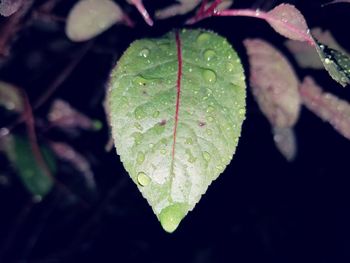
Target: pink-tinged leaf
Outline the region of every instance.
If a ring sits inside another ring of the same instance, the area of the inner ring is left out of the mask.
[[[144,6],[142,0],[128,0],[129,3],[135,6],[144,19],[146,23],[150,26],[153,26],[153,21],[150,16],[148,12]]]
[[[329,123],[342,135],[348,139],[350,139],[350,104],[346,101],[342,100],[338,98],[334,95],[330,93],[323,92],[322,88],[316,84],[314,80],[310,77],[306,77],[300,87],[300,92],[304,105],[311,111],[319,117],[325,121]]]
[[[156,11],[155,15],[157,19],[164,19],[178,15],[182,15],[187,13],[193,10],[201,1],[202,0],[181,0],[176,3],[165,8]]]
[[[77,128],[91,130],[96,128],[95,122],[86,116],[74,109],[66,102],[58,99],[54,101],[52,105],[48,115],[48,119],[52,125],[64,129],[75,129]]]
[[[84,41],[88,40],[98,35],[106,30],[116,23],[123,21],[124,17],[123,12],[117,4],[111,0],[79,0],[74,6],[71,10],[68,16],[66,27],[66,34],[70,40],[77,42]]]
[[[297,145],[295,133],[293,129],[291,128],[280,128],[277,127],[273,128],[273,138],[276,146],[279,151],[288,161],[292,161],[294,160],[297,153]]]
[[[268,14],[267,21],[274,29],[276,31],[282,35],[290,39],[302,41],[310,41],[310,36],[308,27],[304,17],[297,8],[292,5],[288,4],[280,4],[273,9],[266,14]]]
[[[50,144],[51,148],[56,155],[61,159],[69,163],[74,168],[83,175],[86,181],[87,185],[91,188],[95,188],[95,182],[93,173],[89,163],[87,159],[70,146],[68,144],[57,142],[53,142],[51,143]]]
[[[0,15],[7,17],[13,14],[19,10],[23,4],[24,2],[24,0],[1,0],[0,3]]]
[[[294,71],[288,61],[281,53],[268,43],[259,39],[246,39],[244,42],[245,47],[247,48],[250,66],[250,85],[261,110],[268,119],[272,126],[281,128],[292,127],[298,119],[300,108],[300,98],[298,88],[299,83]]]
[[[17,88],[13,86],[10,84],[0,81],[0,106],[1,106],[10,111],[14,111],[19,113],[23,112],[24,106],[24,102],[22,96]]]
[[[285,44],[286,44],[287,48],[291,51],[299,65],[304,68],[324,69],[324,67],[315,48],[311,47],[305,43],[299,41],[287,40]],[[324,30],[324,31],[320,28],[315,28],[311,30],[312,36],[320,42],[328,46],[333,49],[341,51],[347,53],[337,42],[334,38],[329,30]]]

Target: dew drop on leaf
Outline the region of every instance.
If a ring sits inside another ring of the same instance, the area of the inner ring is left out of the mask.
[[[214,50],[210,49],[209,49],[204,52],[204,56],[205,60],[209,61],[213,59],[214,58],[216,54]]]
[[[203,72],[203,77],[205,81],[209,83],[213,83],[216,82],[216,73],[214,71],[207,69],[206,68]]]
[[[149,56],[150,50],[146,48],[145,48],[141,50],[139,54],[141,56],[145,58],[147,58]]]
[[[139,185],[144,186],[146,186],[150,184],[151,180],[149,176],[143,172],[139,172],[137,176],[137,180]]]

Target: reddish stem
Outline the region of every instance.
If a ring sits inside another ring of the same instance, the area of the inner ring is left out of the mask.
[[[173,135],[172,157],[172,160],[174,160],[175,154],[175,149],[177,132],[178,122],[180,103],[181,88],[182,68],[182,58],[181,41],[178,30],[175,33],[177,51],[178,65],[177,84],[177,89],[176,104],[175,117],[175,121]]]
[[[141,14],[145,21],[149,26],[153,26],[153,21],[150,16],[148,12],[145,8],[142,2],[142,0],[130,0],[129,2],[135,6],[138,10],[140,14]]]
[[[252,17],[264,20],[268,22],[275,22],[280,23],[286,28],[290,31],[298,35],[302,36],[307,43],[311,46],[315,46],[315,42],[313,38],[308,34],[300,30],[292,24],[287,21],[283,21],[272,16],[267,12],[264,12],[259,10],[253,11],[255,10],[245,9],[231,9],[227,10],[219,11],[213,14],[215,16],[241,16]]]

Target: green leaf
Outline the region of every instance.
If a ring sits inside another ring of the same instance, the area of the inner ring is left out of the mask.
[[[146,39],[135,41],[126,51],[111,74],[110,87],[108,99],[112,132],[117,151],[128,173],[150,205],[167,232],[173,232],[186,214],[192,210],[213,180],[215,180],[230,162],[235,151],[241,131],[241,126],[245,116],[245,104],[246,90],[244,72],[239,58],[228,42],[223,38],[213,33],[201,30],[184,30],[177,32],[171,32],[158,39]]]
[[[66,25],[66,34],[70,40],[77,42],[84,41],[88,40],[98,35],[108,29],[114,24],[123,20],[123,13],[120,7],[114,2],[110,0],[79,0],[70,11],[68,17]]]
[[[22,182],[26,188],[33,196],[40,197],[45,197],[53,187],[53,180],[38,164],[32,152],[30,144],[28,140],[18,136],[13,136],[8,139],[6,147],[3,147],[9,159],[12,163],[18,174]],[[55,160],[51,152],[47,147],[41,145],[41,151],[50,171],[53,172],[56,170]]]
[[[330,76],[344,87],[350,84],[350,59],[347,55],[340,51],[330,48],[327,46],[316,41],[315,40],[316,45],[316,49],[326,70],[327,70]]]

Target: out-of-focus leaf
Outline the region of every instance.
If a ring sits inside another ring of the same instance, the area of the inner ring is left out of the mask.
[[[29,142],[27,139],[17,136],[12,136],[7,139],[6,145],[2,149],[6,153],[8,158],[12,163],[16,171],[22,182],[28,191],[33,195],[41,198],[44,197],[49,193],[53,186],[53,180],[40,166],[34,156]],[[56,167],[55,160],[51,152],[46,146],[41,146],[41,151],[50,171],[55,174]]]
[[[310,77],[306,77],[301,85],[300,90],[301,95],[304,105],[311,111],[319,117],[325,121],[329,122],[339,133],[348,139],[350,139],[350,104],[347,102],[338,98],[334,95],[329,93],[323,92],[322,88],[316,84],[314,80]]]
[[[17,88],[16,88],[10,84],[0,81],[0,106],[2,106],[6,109],[10,111],[21,112],[23,111],[24,106],[22,97]]]
[[[246,93],[243,69],[237,54],[225,39],[213,33],[200,30],[182,30],[178,32],[171,32],[158,39],[145,39],[134,42],[124,54],[111,75],[110,87],[108,98],[113,138],[119,155],[130,176],[149,203],[166,231],[173,232],[183,218],[195,205],[206,191],[208,186],[222,173],[232,158],[236,148],[245,116],[245,97]]]
[[[147,10],[144,6],[142,0],[127,0],[128,2],[129,3],[135,6],[144,19],[144,20],[149,26],[153,26],[153,21],[150,16]]]
[[[317,42],[316,49],[325,68],[333,79],[339,83],[344,87],[350,84],[350,57],[340,51],[330,48],[323,44]]]
[[[67,21],[66,28],[66,34],[70,40],[78,42],[88,40],[103,32],[109,28],[114,24],[123,20],[123,13],[120,7],[114,2],[110,0],[79,0],[70,11]]]
[[[298,119],[300,108],[300,98],[298,90],[299,82],[292,67],[285,57],[281,53],[268,43],[259,39],[245,39],[244,44],[247,49],[250,66],[250,85],[252,88],[253,93],[262,111],[272,125],[280,128],[291,127],[295,124]]]
[[[297,152],[297,144],[294,129],[290,128],[282,128],[274,127],[273,130],[273,138],[276,146],[279,151],[288,161],[292,161],[295,159]]]
[[[324,69],[324,67],[322,62],[315,48],[310,46],[303,42],[290,40],[287,40],[285,44],[286,44],[287,48],[291,51],[299,65],[304,68]],[[319,42],[330,47],[330,48],[341,51],[347,53],[336,41],[329,30],[324,30],[324,31],[320,28],[315,28],[311,30],[312,36]]]
[[[292,128],[297,121],[299,116],[301,101],[298,89],[299,82],[293,69],[287,59],[281,53],[268,43],[259,39],[248,39],[244,41],[245,48],[247,48],[250,66],[250,86],[261,110],[267,118],[272,126],[276,145],[279,150],[287,160],[292,160],[296,153],[296,148],[294,135]]]
[[[73,167],[83,175],[87,184],[90,188],[95,188],[95,185],[94,176],[89,163],[84,156],[77,152],[77,151],[67,144],[63,143],[55,142],[51,142],[53,143],[50,143],[51,148],[56,155],[61,159],[67,162],[73,166],[71,167]]]
[[[323,6],[332,4],[341,3],[350,3],[350,0],[336,0],[329,2],[323,5]]]
[[[178,15],[182,15],[187,13],[193,10],[201,1],[202,0],[181,0],[176,3],[160,10],[156,11],[155,15],[157,19],[164,19]]]
[[[52,125],[64,129],[75,129],[77,128],[90,130],[99,128],[98,122],[92,120],[83,114],[74,109],[66,102],[62,100],[58,99],[53,102],[50,110],[48,115],[48,119]]]
[[[24,1],[25,0],[0,0],[0,15],[7,17],[11,15],[17,11],[23,5]]]
[[[270,11],[267,14],[266,20],[276,32],[290,39],[301,41],[305,41],[310,42],[310,36],[308,27],[304,17],[300,12],[295,6],[288,4],[280,4]]]

